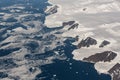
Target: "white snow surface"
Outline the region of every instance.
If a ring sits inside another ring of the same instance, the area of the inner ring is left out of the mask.
[[[108,51],[112,51],[117,53],[117,57],[113,60],[110,62],[99,62],[95,64],[95,70],[96,68],[98,72],[103,73],[107,73],[107,71],[115,65],[115,64],[120,62],[120,33],[120,18],[119,20],[120,14],[120,1],[118,0],[49,0],[50,3],[54,5],[58,5],[59,7],[58,12],[52,15],[48,16],[47,17],[45,23],[48,27],[52,28],[53,27],[57,27],[61,26],[63,22],[72,20],[76,21],[80,24],[79,27],[79,28],[67,31],[68,32],[63,33],[62,37],[71,36],[71,37],[78,36],[80,38],[78,42],[79,43],[81,39],[88,37],[92,37],[98,41],[98,44],[94,46],[92,46],[88,48],[83,48],[75,50],[72,52],[74,56],[74,59],[78,60],[82,60],[84,58],[99,52]],[[106,46],[103,48],[99,48],[99,46],[103,40],[107,40],[110,41],[110,45]],[[77,44],[76,42],[75,44]]]

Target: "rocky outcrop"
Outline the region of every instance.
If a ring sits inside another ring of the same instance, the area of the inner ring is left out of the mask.
[[[70,28],[67,29],[69,30],[73,29],[78,28],[79,24],[77,23],[73,24]]]
[[[99,48],[100,46],[100,48],[110,44],[110,42],[106,40],[105,40],[100,44]]]
[[[114,59],[117,55],[117,54],[111,51],[105,51],[101,53],[97,53],[94,55],[89,56],[88,58],[85,58],[82,60],[90,62],[94,62],[94,63],[102,61],[107,62],[109,62]]]
[[[85,38],[87,39],[82,39],[80,43],[78,44],[78,48],[85,47],[90,47],[90,45],[96,45],[97,43],[98,42],[94,39],[90,37]]]
[[[67,22],[63,22],[62,26],[66,26],[69,25],[69,26],[74,24],[76,22],[74,21],[69,21]]]
[[[50,15],[56,13],[57,13],[58,9],[57,11],[58,7],[57,5],[54,6],[50,8],[50,9],[46,11],[46,15]]]
[[[77,42],[79,40],[79,36],[77,36],[75,38]]]
[[[79,24],[74,21],[70,21],[66,22],[63,22],[62,25],[63,27],[68,26],[69,26],[68,30],[69,30],[73,29],[78,28]]]
[[[110,75],[111,73],[112,79],[113,80],[120,80],[120,64],[118,63],[112,67],[108,72],[109,72]]]

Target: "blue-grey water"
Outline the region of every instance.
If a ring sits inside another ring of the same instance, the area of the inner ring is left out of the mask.
[[[77,48],[75,47],[77,46],[72,45],[72,42],[74,42],[74,39],[72,38],[70,38],[65,41],[63,42],[67,45],[63,46],[60,46],[53,50],[53,51],[56,50],[64,50],[65,54],[67,57],[67,59],[65,60],[60,60],[56,59],[55,58],[54,63],[42,66],[40,66],[40,69],[42,69],[42,73],[36,76],[36,80],[111,80],[111,77],[109,75],[103,74],[98,74],[94,67],[94,64],[85,62],[79,61],[73,59],[72,51]],[[52,55],[52,50],[51,53]]]

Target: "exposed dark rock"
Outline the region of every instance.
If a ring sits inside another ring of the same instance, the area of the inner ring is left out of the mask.
[[[78,48],[85,47],[90,47],[90,45],[96,45],[97,43],[98,42],[94,39],[90,37],[88,37],[84,40],[83,38],[81,41],[78,45]]]
[[[76,22],[74,21],[69,21],[67,22],[63,22],[62,26],[71,25],[72,25]]]
[[[113,79],[111,80],[120,80],[120,64],[118,63],[115,65],[108,71],[111,75]]]
[[[67,26],[71,26],[67,29],[69,30],[73,29],[78,28],[79,24],[77,23],[74,22],[76,21],[70,21],[66,22],[63,22],[62,25],[63,27]]]
[[[86,11],[87,9],[88,8],[83,8],[83,11]]]
[[[68,30],[78,28],[79,24],[77,23],[73,24],[69,29],[68,27]]]
[[[103,47],[109,44],[110,44],[110,42],[105,40],[100,44],[99,48],[100,47]]]
[[[56,5],[52,7],[47,11],[46,10],[46,15],[50,15],[56,13],[57,13],[57,9],[60,8]]]
[[[79,40],[79,36],[77,36],[75,38],[77,42]]]
[[[89,62],[94,62],[95,63],[100,61],[109,62],[114,59],[117,55],[117,54],[111,51],[105,51],[101,53],[97,53],[94,55],[92,55],[87,58],[82,59]]]

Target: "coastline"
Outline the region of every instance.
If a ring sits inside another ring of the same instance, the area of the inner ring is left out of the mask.
[[[116,22],[112,23],[110,23],[111,21],[109,23],[104,20],[109,20],[108,17],[111,19],[115,20],[113,21],[118,21],[111,16],[112,15],[107,15],[106,13],[114,13],[112,14],[114,16],[119,13],[119,8],[115,7],[112,3],[112,0],[111,3],[108,1],[112,7],[112,8],[113,9],[109,10],[110,5],[104,6],[105,4],[102,5],[101,8],[98,8],[91,10],[93,8],[93,4],[91,7],[90,5],[92,2],[93,1],[84,3],[86,2],[82,1],[80,8],[81,9],[78,9],[80,4],[76,5],[71,5],[72,0],[68,3],[71,3],[69,4],[67,4],[67,1],[63,1],[63,0],[61,2],[56,0],[49,0],[50,3],[56,5],[60,6],[60,11],[58,8],[58,12],[49,16],[47,16],[45,24],[51,28],[56,27],[57,27],[61,26],[63,22],[72,20],[76,21],[80,24],[79,28],[80,26],[81,28],[81,24],[83,29],[85,28],[87,29],[80,32],[76,30],[80,30],[82,28],[73,30],[67,32],[63,34],[63,37],[71,35],[72,36],[80,35],[80,38],[84,38],[88,36],[91,36],[98,40],[98,45],[96,46],[90,47],[89,49],[87,48],[83,48],[75,53],[74,54],[74,50],[72,53],[74,56],[75,61],[76,60],[80,60],[84,62],[83,58],[87,57],[88,55],[97,54],[95,53],[109,50],[114,51],[117,53],[117,57],[113,60],[110,62],[101,62],[95,63],[95,69],[99,72],[97,73],[102,73],[112,75],[107,72],[116,64],[119,63],[120,60],[119,59],[120,55],[119,54],[120,50],[118,50],[119,45],[116,46],[115,44],[119,43],[119,37],[116,36],[120,36],[117,34],[118,32],[115,33],[113,29],[113,28],[117,28],[116,26],[120,24]],[[110,40],[111,44],[110,45],[105,47],[106,48],[99,49],[98,46],[101,42],[101,41],[105,39]],[[85,5],[89,5],[91,9],[88,8],[88,11],[86,7],[86,10],[87,11],[83,11],[85,8],[84,4]],[[111,26],[110,29],[107,29],[107,26]],[[103,34],[107,34],[103,36],[100,32],[102,32]],[[113,34],[113,38],[112,39],[110,33],[111,34]],[[95,4],[99,7],[101,5],[97,4]],[[106,8],[108,8],[108,10],[103,10]],[[116,8],[116,12],[113,11],[115,11],[114,8]],[[98,26],[97,28],[92,26]],[[85,55],[81,53],[86,53],[86,55]],[[94,50],[95,51],[90,51],[90,50]],[[100,3],[102,4],[102,0]],[[117,6],[117,2],[115,2],[116,4]],[[78,0],[75,2],[80,1]],[[75,57],[76,55],[78,58]],[[105,2],[106,4],[107,2],[107,1]],[[69,5],[69,6],[71,7],[69,7],[67,6]],[[100,16],[97,15],[101,14],[100,15]],[[98,19],[95,18],[98,17]],[[79,39],[78,43],[80,41]],[[92,21],[90,20],[93,19]],[[78,34],[75,33],[77,32]],[[100,33],[96,33],[98,32],[99,32]],[[81,58],[78,57],[80,56]],[[104,66],[99,66],[102,65]],[[73,2],[72,4],[74,4]],[[52,26],[51,24],[52,22]],[[98,29],[99,31],[97,31]],[[109,32],[110,34],[108,34]],[[62,4],[63,3],[65,4]],[[77,17],[78,16],[80,17]],[[86,35],[83,35],[84,34]],[[82,51],[84,52],[81,52]],[[91,53],[88,53],[89,52]]]

